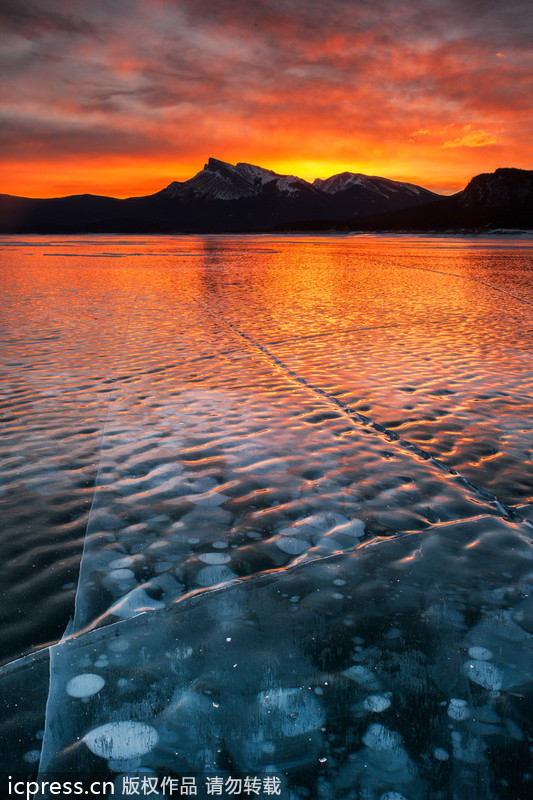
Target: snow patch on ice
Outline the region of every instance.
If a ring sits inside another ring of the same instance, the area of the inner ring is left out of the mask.
[[[362,665],[357,664],[341,672],[344,676],[367,689],[379,690],[381,688],[379,680],[376,677],[368,668]]]
[[[196,583],[201,586],[206,587],[213,586],[230,580],[236,577],[236,575],[230,568],[225,565],[210,565],[200,569],[196,576]]]
[[[365,745],[371,749],[382,751],[391,750],[401,747],[401,737],[399,733],[389,730],[380,724],[374,722],[368,729],[362,738]]]
[[[478,660],[464,662],[463,668],[465,673],[470,680],[485,688],[496,692],[502,688],[503,678],[502,672],[500,668],[488,661]]]
[[[199,555],[199,560],[206,564],[211,565],[216,565],[225,564],[229,562],[231,558],[228,554],[217,552],[207,552]]]
[[[115,580],[120,581],[129,580],[135,577],[134,573],[131,569],[125,568],[113,569],[109,574],[109,577]]]
[[[391,703],[390,699],[384,695],[371,695],[363,700],[363,707],[367,710],[378,713],[380,713],[390,707]]]
[[[130,721],[119,721],[105,724],[97,727],[84,736],[83,740],[91,752],[100,757],[107,759],[118,760],[135,759],[151,751],[156,745],[158,741],[157,731],[152,726],[145,723]]]
[[[260,714],[271,738],[280,734],[290,737],[318,729],[325,721],[324,711],[320,703],[312,693],[298,688],[282,688],[259,693],[258,698],[259,706],[261,710]]]
[[[91,673],[84,673],[76,676],[67,683],[66,690],[70,696],[78,698],[83,698],[91,696],[99,692],[105,684],[104,678],[97,674]]]
[[[24,761],[30,764],[34,764],[39,762],[41,755],[41,751],[36,749],[32,750],[26,752],[23,756]]]
[[[493,655],[492,651],[486,648],[479,646],[473,646],[468,649],[468,654],[472,659],[479,660],[488,660],[492,659]]]
[[[452,698],[450,701],[447,712],[449,717],[453,719],[458,721],[468,719],[471,715],[470,710],[466,701],[462,699]]]
[[[379,800],[406,800],[405,796],[395,791],[388,791],[380,796]]]

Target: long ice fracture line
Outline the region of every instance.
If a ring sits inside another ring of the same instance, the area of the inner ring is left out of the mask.
[[[267,348],[255,340],[248,334],[242,331],[203,301],[197,301],[213,316],[253,348],[260,351],[269,361],[282,371],[294,382],[304,387],[330,405],[334,406],[354,424],[362,425],[376,432],[390,441],[396,443],[405,450],[434,465],[446,474],[450,476],[487,502],[495,507],[499,515],[505,519],[523,523],[533,528],[533,526],[519,514],[509,508],[493,494],[478,486],[447,464],[408,440],[401,438],[394,432],[368,417],[356,411],[340,400],[322,389],[309,383],[278,358]]]

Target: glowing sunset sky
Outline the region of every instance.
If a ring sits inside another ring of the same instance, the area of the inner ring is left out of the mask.
[[[448,193],[462,188],[473,175],[505,165],[533,169],[531,145],[533,82],[533,3],[529,0],[416,0],[407,3],[394,0],[95,0],[3,0],[0,12],[0,192],[39,197],[85,192],[124,196],[148,194],[195,174],[211,156],[231,162],[244,161],[310,179],[348,170],[415,182]]]

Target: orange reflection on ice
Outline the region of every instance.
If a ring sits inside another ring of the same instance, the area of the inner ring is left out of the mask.
[[[475,547],[480,544],[481,539],[477,539],[465,545],[465,549],[470,549]]]

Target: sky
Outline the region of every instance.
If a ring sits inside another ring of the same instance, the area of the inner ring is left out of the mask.
[[[123,197],[149,194],[197,173],[211,156],[232,163],[247,162],[311,180],[347,170],[408,181],[448,194],[462,189],[473,175],[503,167],[533,168],[531,133],[533,126],[533,2],[527,0],[179,0],[2,0],[0,7],[0,192],[37,198],[88,192]]]

